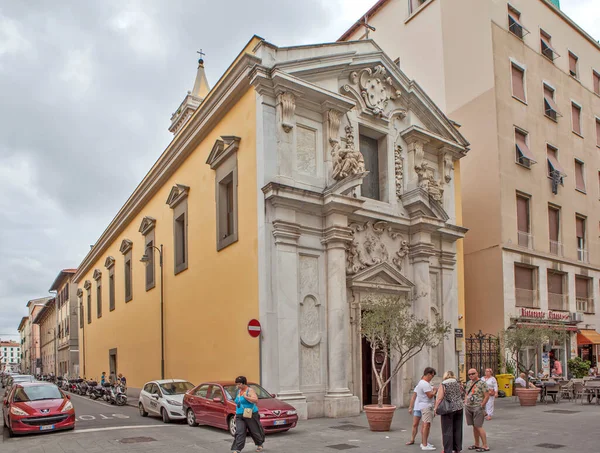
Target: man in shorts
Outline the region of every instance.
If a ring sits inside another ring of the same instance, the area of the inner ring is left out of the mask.
[[[415,396],[415,400],[413,424],[413,436],[412,440],[414,443],[415,431],[415,420],[418,427],[418,421],[417,417],[420,415],[422,422],[421,436],[422,434],[421,450],[428,451],[436,450],[434,446],[428,442],[428,438],[432,421],[434,416],[434,399],[437,391],[431,386],[430,382],[436,374],[435,368],[427,367],[424,371],[422,378],[414,389]]]
[[[473,427],[474,445],[470,446],[467,450],[474,450],[478,452],[485,452],[490,451],[487,441],[486,433],[483,427],[485,416],[485,407],[489,398],[489,393],[487,385],[484,381],[480,380],[478,372],[474,369],[470,369],[468,372],[469,381],[466,388],[465,405],[465,414],[467,425]]]

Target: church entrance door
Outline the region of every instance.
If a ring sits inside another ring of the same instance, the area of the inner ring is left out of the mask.
[[[362,391],[363,401],[363,405],[377,404],[379,387],[378,386],[375,370],[379,371],[382,369],[384,362],[383,353],[377,351],[375,358],[375,369],[373,369],[372,362],[372,349],[368,341],[364,338],[362,338],[362,381],[363,387]],[[391,400],[390,393],[390,385],[385,389],[384,396],[384,404],[390,404]],[[384,381],[388,379],[390,374],[390,361],[388,356],[384,377]]]

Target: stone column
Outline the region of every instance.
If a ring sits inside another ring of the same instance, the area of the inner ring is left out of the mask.
[[[328,333],[328,387],[324,403],[324,412],[327,417],[344,417],[360,414],[360,405],[358,397],[352,395],[348,387],[350,372],[350,321],[349,306],[347,300],[346,273],[346,246],[352,239],[352,232],[347,226],[347,217],[341,214],[331,213],[326,220],[326,228],[323,241],[326,247],[327,259],[327,293]]]
[[[299,309],[298,296],[298,264],[297,243],[300,236],[300,230],[295,223],[278,220],[273,222],[273,235],[275,239],[275,252],[272,283],[273,295],[276,302],[277,322],[277,345],[271,344],[270,348],[277,348],[279,385],[278,398],[291,404],[298,412],[298,416],[302,419],[308,419],[308,410],[306,398],[300,390],[300,341],[298,313]]]
[[[441,270],[442,300],[442,310],[444,321],[449,322],[452,329],[448,337],[444,342],[444,370],[437,370],[440,374],[446,370],[453,370],[458,373],[460,372],[458,364],[458,360],[456,348],[456,341],[454,335],[454,330],[458,325],[458,284],[456,266],[456,255],[454,251],[454,243],[443,241],[441,255],[439,259]]]

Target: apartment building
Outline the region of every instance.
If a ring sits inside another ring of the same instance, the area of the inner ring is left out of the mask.
[[[46,302],[44,306],[37,314],[33,320],[33,324],[38,326],[39,330],[39,346],[40,350],[39,357],[40,360],[39,373],[43,375],[57,374],[56,359],[57,355],[56,344],[56,322],[57,318],[56,305],[56,299],[52,298]]]
[[[11,341],[0,341],[0,371],[7,370],[13,370],[18,369],[20,363],[21,347],[20,343]]]
[[[473,150],[461,162],[464,226],[470,229],[464,242],[467,333],[483,332],[493,334],[511,326],[536,326],[570,331],[567,342],[549,346],[563,363],[577,354],[597,364],[600,322],[597,310],[600,284],[600,44],[561,11],[559,1],[533,0],[381,0],[339,40],[374,39],[410,77],[416,79],[451,119],[459,123]],[[521,361],[536,369],[541,366],[540,351],[522,351]]]
[[[66,374],[71,377],[75,377],[79,376],[79,343],[78,314],[77,285],[72,281],[77,269],[63,269],[58,274],[50,288],[50,292],[56,292],[56,322],[55,326],[56,334],[57,363],[56,370],[57,375],[62,376]]]

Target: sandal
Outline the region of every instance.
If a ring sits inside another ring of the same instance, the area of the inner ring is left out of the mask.
[[[489,446],[488,448],[481,447],[476,450],[478,452],[489,452],[490,450]]]
[[[475,445],[471,445],[473,446],[468,447],[468,450],[477,450],[481,448],[482,447]]]

